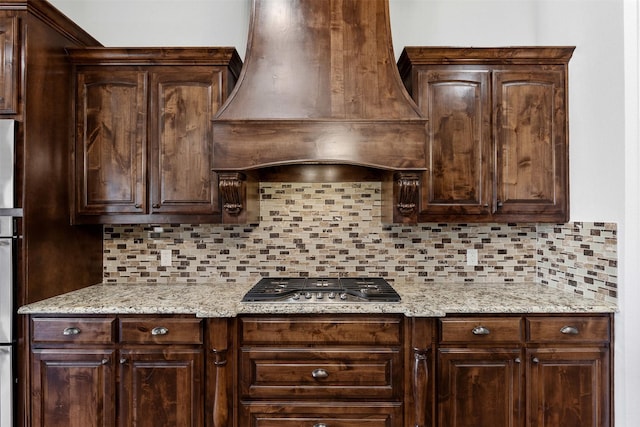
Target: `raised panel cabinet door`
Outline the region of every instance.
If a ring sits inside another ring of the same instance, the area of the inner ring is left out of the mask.
[[[32,394],[32,427],[114,427],[116,423],[114,350],[91,350],[47,349],[33,351]]]
[[[611,427],[610,412],[611,408],[610,401],[609,350],[605,348],[572,348],[568,349],[550,348],[528,350],[527,375],[528,380],[527,403],[528,422],[526,427]]]
[[[19,47],[17,47],[19,18],[14,14],[16,12],[4,11],[0,13],[0,114],[13,114],[17,113],[18,103],[18,62],[17,58]]]
[[[493,81],[495,121],[496,159],[496,215],[532,215],[531,220],[548,221],[564,221],[568,219],[568,150],[565,90],[565,72],[561,69],[544,71],[495,71]]]
[[[76,136],[76,161],[77,213],[81,215],[125,213],[144,213],[146,209],[146,159],[146,72],[106,67],[99,70],[77,72]]]
[[[448,215],[486,215],[490,213],[491,189],[488,178],[491,159],[489,84],[489,71],[465,71],[440,68],[418,71],[417,82],[419,88],[417,103],[428,119],[427,126],[428,144],[427,148],[428,170],[424,175],[421,206],[421,215],[435,215],[439,218]]]
[[[167,347],[163,348],[149,349],[121,349],[120,357],[121,379],[119,393],[120,420],[119,425],[123,427],[199,427],[204,425],[203,351],[199,349],[176,349]]]
[[[151,128],[150,132],[151,166],[151,211],[155,213],[211,214],[220,212],[217,176],[212,170],[212,119],[222,103],[222,93],[223,69],[213,69],[209,67],[175,67],[151,73]]]
[[[523,393],[521,353],[520,349],[494,349],[440,348],[438,352],[437,392],[438,396],[438,427],[523,427]]]

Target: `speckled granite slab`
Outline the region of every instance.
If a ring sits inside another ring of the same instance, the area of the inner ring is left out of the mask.
[[[297,314],[340,313],[401,313],[411,317],[440,317],[449,314],[478,313],[496,314],[503,313],[584,313],[615,312],[617,308],[615,304],[587,299],[578,295],[540,285],[526,283],[510,284],[451,284],[430,284],[399,280],[392,283],[403,300],[397,303],[338,303],[314,304],[296,303],[242,303],[241,299],[254,283],[243,285],[225,283],[144,285],[120,284],[100,284],[21,307],[19,313],[28,314],[193,314],[199,317],[233,317],[239,314]]]

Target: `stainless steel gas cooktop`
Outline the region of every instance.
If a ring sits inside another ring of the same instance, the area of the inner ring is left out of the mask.
[[[336,278],[323,277],[319,278],[300,278],[262,278],[243,298],[242,302],[308,302],[323,303],[346,302],[399,302],[401,299],[399,295],[385,279],[379,277],[371,278],[350,278],[346,277]]]

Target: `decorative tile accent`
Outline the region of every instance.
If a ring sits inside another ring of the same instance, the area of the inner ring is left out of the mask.
[[[136,226],[105,226],[104,275],[106,283],[193,283],[205,281],[209,278],[225,278],[229,283],[254,281],[261,275],[297,276],[302,275],[381,275],[387,277],[420,277],[424,282],[451,283],[478,282],[488,283],[539,282],[560,288],[559,283],[569,283],[569,278],[562,277],[560,266],[572,264],[575,248],[555,254],[549,248],[562,245],[547,243],[541,248],[541,240],[562,241],[552,230],[573,225],[545,226],[534,224],[455,224],[385,225],[381,223],[380,183],[372,182],[354,183],[261,183],[261,220],[259,224],[244,226],[188,225]],[[616,277],[615,258],[615,242],[608,242],[607,250],[591,236],[590,247],[583,250],[584,279],[576,279],[575,289],[582,289],[587,278],[616,283],[609,276]],[[475,266],[466,265],[466,251],[469,247],[478,249],[479,264]],[[172,250],[173,260],[171,267],[160,267],[160,250]],[[612,231],[604,232],[599,225],[592,229],[600,233],[603,241]],[[605,259],[608,266],[601,270],[599,258]],[[592,230],[591,226],[584,223],[581,230]],[[572,274],[581,274],[580,267],[576,267]],[[557,284],[548,278],[558,278]]]
[[[542,224],[538,225],[539,240],[537,253],[538,275],[538,281],[543,284],[560,289],[568,290],[594,299],[614,302],[617,298],[617,225],[613,223],[598,223],[575,222],[567,224]]]

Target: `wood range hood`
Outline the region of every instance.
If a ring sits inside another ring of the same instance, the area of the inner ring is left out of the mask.
[[[355,181],[360,173],[363,180],[400,180],[399,192],[405,200],[396,200],[401,210],[417,204],[418,173],[426,168],[426,121],[403,86],[396,64],[392,45],[388,0],[253,0],[247,50],[243,67],[236,87],[213,120],[213,170],[218,173],[225,211],[240,205],[242,181],[251,175],[263,181],[273,176],[282,181],[306,180],[324,181],[349,176]]]

